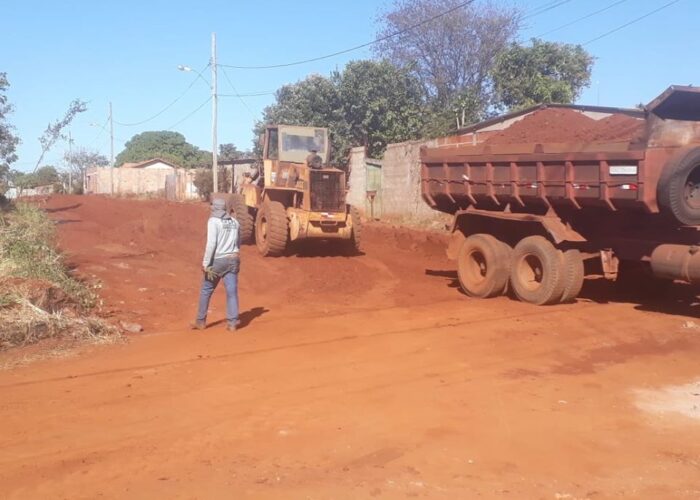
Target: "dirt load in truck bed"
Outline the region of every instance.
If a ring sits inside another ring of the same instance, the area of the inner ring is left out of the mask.
[[[486,144],[501,144],[561,142],[598,142],[633,141],[641,136],[644,131],[644,120],[621,114],[610,115],[599,120],[592,118],[577,110],[561,108],[544,108],[524,117],[510,126],[487,139]]]

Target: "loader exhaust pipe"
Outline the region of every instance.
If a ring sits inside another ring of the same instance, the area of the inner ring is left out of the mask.
[[[653,274],[660,278],[685,281],[694,284],[700,284],[700,246],[688,245],[663,244],[655,248],[651,256],[651,266]]]

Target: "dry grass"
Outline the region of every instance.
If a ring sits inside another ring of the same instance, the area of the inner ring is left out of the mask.
[[[55,226],[40,209],[28,204],[19,204],[9,210],[4,210],[0,219],[0,313],[0,351],[17,346],[24,346],[49,338],[62,338],[72,342],[80,341],[99,342],[119,335],[118,330],[95,315],[100,306],[100,300],[93,288],[70,274],[55,246]]]

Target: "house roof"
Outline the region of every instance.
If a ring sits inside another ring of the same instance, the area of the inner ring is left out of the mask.
[[[159,158],[154,158],[146,161],[131,163],[125,163],[121,165],[121,168],[144,168],[157,163],[162,163],[167,165],[173,168],[179,168],[179,166],[169,161]]]

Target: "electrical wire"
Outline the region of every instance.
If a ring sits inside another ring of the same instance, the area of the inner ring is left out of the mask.
[[[203,71],[210,66],[210,62],[199,72],[197,76],[184,91],[176,99],[171,102],[166,106],[155,114],[143,120],[136,122],[129,123],[125,123],[119,122],[115,120],[114,123],[123,126],[129,127],[141,125],[150,121],[160,116],[174,105],[188,93],[189,91],[195,84],[199,78],[206,82],[201,75],[201,71]]]
[[[581,44],[584,46],[599,40],[625,28],[642,20],[681,1],[679,0],[673,0],[654,10],[632,20],[611,30],[600,35]]]
[[[560,0],[547,5],[542,6],[539,8],[535,8],[533,12],[522,17],[522,20],[528,19],[542,14],[552,10],[572,1],[573,0]]]
[[[209,102],[210,102],[212,98],[210,95],[207,99],[196,108],[180,120],[171,126],[166,129],[166,130],[170,131],[188,119],[197,112],[205,105]]]
[[[259,92],[248,93],[232,94],[218,94],[219,97],[254,97],[271,95],[275,95],[276,92],[272,91],[263,91]]]
[[[322,60],[358,50],[381,42],[408,32],[412,30],[458,10],[474,2],[476,0],[468,0],[444,12],[438,14],[406,28],[363,44],[329,54],[304,60],[287,63],[272,65],[250,66],[243,66],[219,64],[218,66],[227,68],[252,70],[257,69],[269,69],[286,67],[299,65]]]
[[[536,38],[543,37],[567,27],[606,11],[610,9],[627,1],[628,0],[619,0],[603,8],[578,18],[572,21],[550,30],[546,32],[536,36]]]
[[[249,113],[253,119],[257,118],[248,105],[245,101],[239,94],[228,74],[225,68],[222,68],[222,71],[226,80],[231,87],[235,93],[234,95],[237,95],[240,101]]]

